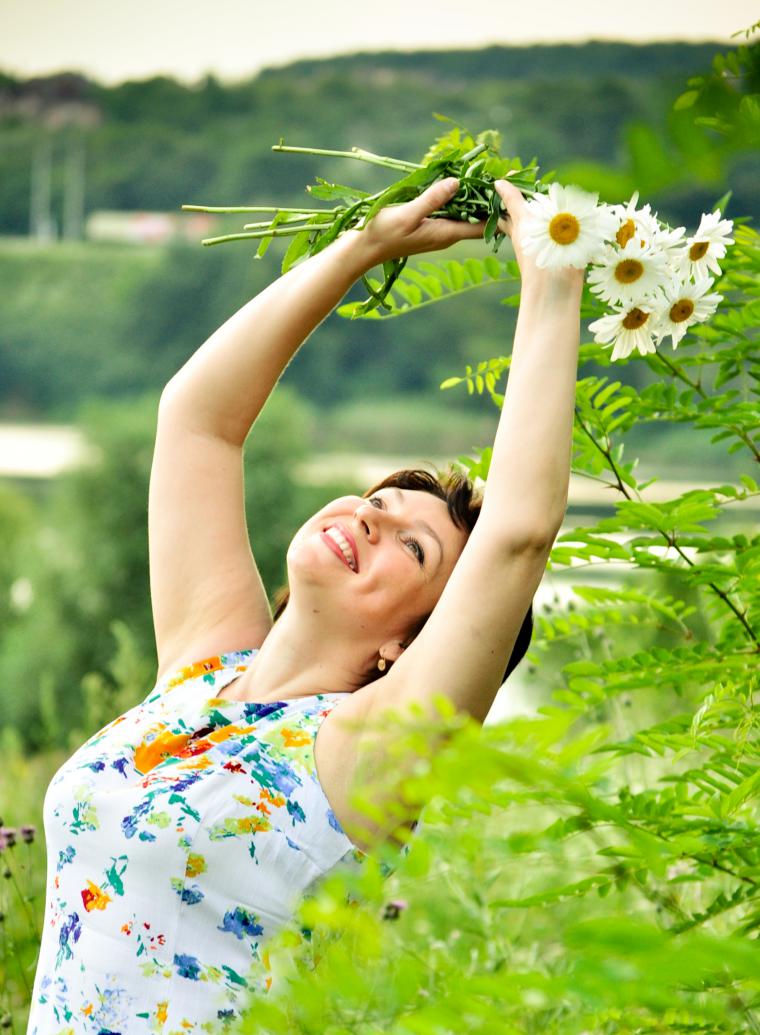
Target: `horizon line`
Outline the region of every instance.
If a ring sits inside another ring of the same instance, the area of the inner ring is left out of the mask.
[[[305,54],[278,62],[263,64],[249,72],[224,74],[212,68],[201,70],[192,76],[166,69],[132,75],[127,74],[117,79],[103,78],[102,73],[87,70],[80,67],[61,66],[47,70],[31,71],[11,67],[0,61],[0,74],[17,79],[28,80],[52,78],[63,75],[76,75],[103,86],[117,86],[125,83],[143,82],[157,78],[168,78],[186,86],[197,86],[211,76],[224,86],[241,85],[268,71],[278,71],[301,63],[325,63],[335,59],[366,56],[430,54],[439,53],[469,53],[488,50],[524,50],[532,48],[556,49],[568,47],[583,47],[591,44],[610,45],[616,44],[633,48],[666,45],[736,47],[742,45],[730,38],[683,39],[674,37],[636,40],[590,36],[584,39],[564,40],[544,40],[448,46],[383,47],[376,49],[361,48],[322,54]]]

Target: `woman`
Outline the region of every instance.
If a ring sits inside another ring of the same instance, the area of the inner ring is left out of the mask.
[[[306,522],[287,550],[289,599],[274,623],[248,542],[243,503],[242,451],[247,434],[291,356],[361,275],[386,259],[444,248],[461,239],[482,236],[483,226],[430,217],[454,195],[457,181],[436,182],[416,200],[380,211],[362,231],[351,231],[273,283],[216,331],[167,385],[160,404],[149,504],[151,591],[159,665],[156,686],[147,699],[94,736],[55,774],[44,803],[50,869],[45,925],[28,1032],[137,1033],[212,1030],[237,1016],[248,993],[269,988],[266,938],[286,922],[306,889],[340,862],[352,863],[399,827],[388,780],[371,823],[351,805],[352,792],[368,769],[382,771],[390,733],[378,734],[375,721],[385,710],[430,704],[437,693],[482,722],[503,679],[505,664],[526,648],[515,646],[566,508],[583,270],[542,271],[522,252],[518,235],[526,208],[521,192],[504,180],[496,185],[508,211],[499,228],[511,236],[522,275],[522,294],[506,395],[481,508],[466,483],[438,484],[412,472],[391,477],[368,496],[335,499]]]

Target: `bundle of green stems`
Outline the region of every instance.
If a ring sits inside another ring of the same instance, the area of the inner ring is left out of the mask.
[[[360,148],[344,151],[288,146],[281,141],[272,151],[311,155],[348,158],[384,167],[403,176],[375,194],[317,178],[317,183],[306,188],[312,198],[336,202],[333,208],[262,206],[219,207],[185,204],[182,210],[213,213],[273,213],[269,219],[244,225],[243,232],[205,239],[202,245],[213,245],[234,240],[261,240],[256,256],[260,258],[274,238],[292,237],[282,263],[282,273],[303,257],[316,254],[348,229],[360,229],[383,207],[413,200],[436,181],[456,176],[460,184],[457,192],[443,208],[433,213],[433,217],[464,220],[474,223],[485,221],[484,239],[497,251],[505,235],[497,227],[504,210],[493,181],[506,176],[527,196],[546,192],[547,186],[537,181],[535,159],[527,166],[522,166],[519,159],[504,159],[489,143],[481,142],[467,150],[463,147],[433,148],[430,161],[415,163],[375,154]],[[406,257],[399,257],[383,264],[384,282],[380,287],[374,286],[365,275],[362,280],[370,296],[355,313],[359,315],[379,306],[387,307],[386,297],[406,264]]]

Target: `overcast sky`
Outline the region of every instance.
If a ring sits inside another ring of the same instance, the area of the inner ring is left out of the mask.
[[[87,0],[0,0],[0,70],[23,77],[66,70],[81,71],[106,83],[164,73],[192,83],[209,71],[226,80],[246,79],[262,67],[283,64],[301,57],[321,57],[358,50],[476,47],[481,45],[581,41],[586,39],[728,41],[732,33],[745,29],[760,18],[759,0],[499,0],[373,0]]]

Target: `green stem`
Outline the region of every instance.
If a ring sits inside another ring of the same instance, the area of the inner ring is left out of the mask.
[[[605,449],[596,439],[583,420],[577,407],[575,407],[575,414],[577,421],[592,443],[605,458],[610,469],[616,478],[616,483],[614,487],[618,489],[626,499],[631,500],[632,498],[621,478],[610,451]],[[641,501],[641,496],[637,489],[634,490],[640,503]]]
[[[312,211],[311,213],[298,217],[288,219],[276,224],[276,228],[296,227],[302,219],[307,219],[311,216],[318,213]],[[273,220],[264,221],[244,224],[243,230],[261,229],[272,226]],[[330,220],[321,225],[327,226],[334,220]],[[333,212],[328,212],[327,215],[333,215]]]
[[[706,583],[737,617],[755,646],[755,651],[760,651],[760,641],[745,617],[749,610],[740,611],[727,594],[713,582]],[[605,449],[595,438],[584,422],[576,408],[575,412],[578,422],[592,442],[605,458],[610,469],[617,479],[617,487],[628,500],[632,498],[621,478],[611,453],[611,448]],[[681,546],[676,542],[676,533],[670,534],[658,527],[656,531],[665,539],[669,546],[673,547],[688,567],[694,568],[695,564],[684,552]],[[641,494],[635,489],[636,496],[641,502]]]
[[[423,168],[420,164],[405,162],[405,161],[377,155],[359,148],[352,148],[350,152],[334,150],[297,147],[281,144],[271,146],[273,151],[349,158],[408,172]]]
[[[8,865],[8,870],[11,874],[11,880],[20,901],[28,922],[37,940],[39,940],[40,936],[35,923],[34,918],[27,905],[27,903],[19,886],[15,875]]]
[[[532,182],[521,182],[519,177],[505,177],[507,181],[518,188],[522,193],[534,196],[538,194],[547,193],[536,188]],[[494,188],[494,180],[484,180],[478,177],[466,178],[468,177],[462,177],[461,184],[469,184],[493,192]]]
[[[709,397],[702,387],[700,383],[693,381],[678,364],[672,362],[659,350],[656,354],[656,359],[665,365],[674,375],[694,389],[705,401]],[[745,433],[743,429],[732,424],[723,425],[738,437],[750,450],[756,460],[760,462],[760,453],[750,437]]]
[[[755,633],[754,629],[750,626],[746,618],[749,608],[747,607],[741,612],[730,598],[727,593],[722,590],[713,582],[706,583],[719,597],[724,603],[737,617],[755,646],[755,651],[760,653],[760,641]],[[675,540],[675,534],[671,537],[666,537],[669,542],[689,567],[695,568],[694,562],[687,557],[680,546]]]
[[[192,211],[237,213],[240,212],[265,212],[303,214],[303,215],[327,213],[339,211],[339,208],[326,209],[308,208],[301,207],[297,208],[293,208],[274,206],[254,206],[232,207],[217,207],[194,205],[183,205],[181,209]]]
[[[324,230],[328,228],[329,224],[323,223],[318,224],[310,224],[287,227],[278,227],[274,229],[257,231],[227,235],[215,238],[205,239],[200,242],[204,245],[212,245],[232,240],[247,239],[255,239],[270,236],[292,236],[304,230]]]
[[[487,144],[481,143],[474,147],[471,151],[467,152],[460,160],[462,163],[470,161],[487,149]]]

